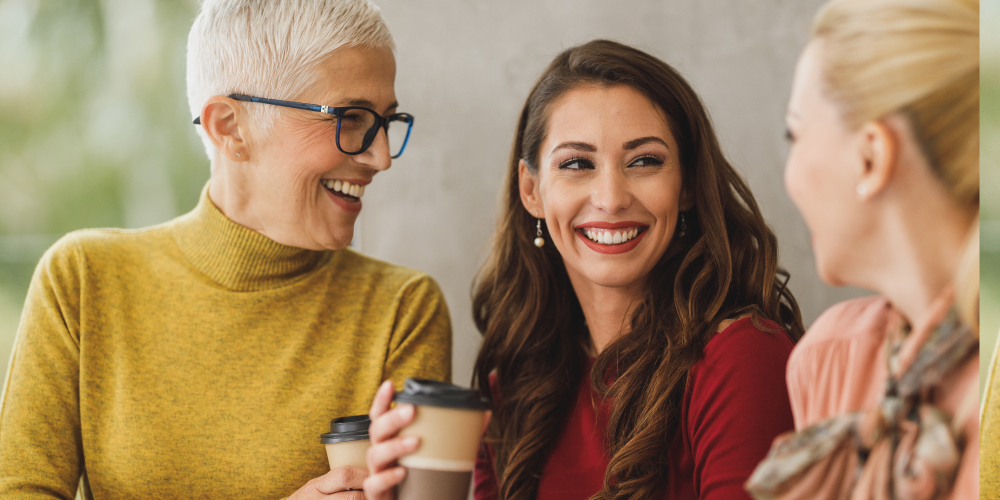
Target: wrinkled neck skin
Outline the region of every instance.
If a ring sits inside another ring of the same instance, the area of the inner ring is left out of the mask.
[[[943,184],[931,170],[913,141],[901,141],[901,153],[894,178],[883,192],[873,198],[872,216],[876,222],[865,236],[866,241],[857,242],[856,250],[867,254],[855,268],[844,274],[844,282],[876,291],[887,298],[911,325],[921,323],[931,304],[948,286],[954,283],[961,259],[978,211],[973,208],[962,206],[951,197]]]
[[[248,174],[253,171],[254,167],[251,162],[241,163],[232,162],[217,152],[211,164],[211,179],[209,189],[209,195],[214,205],[228,218],[234,222],[273,239],[273,235],[267,234],[263,223],[254,211],[254,206],[252,202],[252,180]]]

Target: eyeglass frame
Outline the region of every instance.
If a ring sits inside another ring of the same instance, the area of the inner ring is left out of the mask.
[[[384,117],[377,112],[367,107],[357,106],[329,107],[329,106],[263,98],[240,94],[230,94],[226,97],[241,101],[260,103],[319,112],[333,115],[338,117],[335,140],[338,149],[346,155],[356,155],[364,153],[374,141],[377,135],[377,128],[382,128],[388,135],[388,128],[391,121],[401,121],[408,124],[407,132],[399,151],[396,155],[389,155],[393,159],[400,157],[408,144],[414,121],[413,115],[406,113],[397,113]],[[341,117],[347,112],[356,109],[367,111],[376,117],[374,125],[365,134],[367,140],[363,140],[361,150],[352,153],[345,151],[340,144]],[[191,122],[196,125],[201,125],[200,115]],[[369,135],[373,129],[376,133]]]

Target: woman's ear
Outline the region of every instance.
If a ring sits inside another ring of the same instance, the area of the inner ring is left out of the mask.
[[[694,196],[690,189],[686,186],[682,186],[679,203],[679,210],[683,212],[687,211],[693,208],[694,204]]]
[[[208,99],[203,107],[201,115],[201,124],[217,151],[231,161],[240,162],[249,160],[249,151],[240,125],[242,113],[242,108],[232,99],[219,94]]]
[[[857,193],[861,199],[866,200],[884,191],[893,177],[897,165],[898,147],[897,131],[882,121],[877,120],[863,124],[860,130],[861,171],[858,177]]]
[[[540,198],[537,174],[532,174],[528,168],[524,160],[520,160],[518,165],[519,187],[521,201],[526,210],[533,216],[540,219],[544,218],[544,207]]]

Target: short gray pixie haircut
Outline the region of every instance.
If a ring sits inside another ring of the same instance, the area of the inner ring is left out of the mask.
[[[317,82],[316,65],[340,47],[355,46],[395,50],[394,42],[377,6],[368,0],[204,0],[189,34],[187,49],[187,94],[192,117],[199,116],[206,101],[212,96],[238,93],[274,99],[292,100]],[[268,131],[278,114],[278,107],[252,104],[245,107],[261,131]],[[210,160],[214,157],[215,148],[199,125],[197,131],[203,142]]]

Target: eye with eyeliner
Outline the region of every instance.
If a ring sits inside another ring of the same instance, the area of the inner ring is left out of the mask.
[[[574,170],[593,169],[594,167],[592,163],[588,160],[584,158],[580,157],[573,157],[560,163],[558,167],[560,169],[570,170]]]
[[[665,163],[663,159],[659,157],[652,155],[643,155],[633,160],[628,166],[647,167],[652,167],[661,166]],[[641,161],[642,165],[638,165]]]

